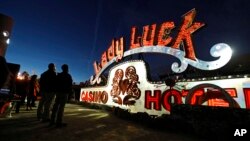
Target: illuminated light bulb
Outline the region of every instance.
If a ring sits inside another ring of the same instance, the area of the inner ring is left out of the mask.
[[[221,49],[221,46],[216,46],[216,49],[219,50]]]
[[[8,37],[9,35],[8,31],[3,31],[3,35],[4,37]]]
[[[8,38],[6,41],[7,45],[8,44],[10,43],[10,39]]]

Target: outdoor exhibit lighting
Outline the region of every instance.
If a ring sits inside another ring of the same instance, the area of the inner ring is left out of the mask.
[[[9,38],[6,40],[6,44],[9,44],[10,43],[10,39]]]
[[[3,31],[3,36],[5,37],[9,37],[9,32],[7,31]]]
[[[2,32],[3,38],[3,42],[5,42],[8,46],[10,42],[9,33],[8,31],[4,31]]]
[[[9,46],[10,40],[11,31],[13,24],[13,19],[10,17],[0,13],[0,56],[6,57],[5,56],[7,48],[8,44]]]

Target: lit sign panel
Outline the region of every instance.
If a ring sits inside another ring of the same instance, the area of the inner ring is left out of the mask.
[[[198,104],[212,106],[222,106],[226,107],[230,106],[228,101],[224,98],[219,98],[222,97],[217,89],[209,87],[202,87],[194,91],[189,101],[187,99],[189,91],[196,86],[204,84],[215,85],[221,88],[227,92],[232,100],[236,103],[236,107],[245,108],[250,108],[250,86],[250,78],[242,78],[214,80],[193,81],[187,82],[177,82],[175,86],[171,89],[162,82],[160,83],[152,83],[147,80],[147,70],[145,64],[142,60],[135,60],[122,63],[113,67],[110,71],[108,81],[106,86],[102,86],[90,88],[82,88],[81,91],[80,101],[81,101],[99,104],[104,104],[112,107],[113,106],[128,110],[133,113],[142,112],[146,112],[150,115],[155,115],[170,114],[170,107],[171,103],[180,104]],[[200,100],[205,97],[205,100]]]

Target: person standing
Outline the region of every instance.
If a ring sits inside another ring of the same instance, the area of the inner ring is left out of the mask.
[[[27,100],[27,105],[26,110],[30,110],[28,109],[32,110],[32,102],[35,101],[36,96],[39,91],[39,85],[37,79],[37,75],[32,75],[30,80],[29,83],[28,91]]]
[[[65,105],[68,99],[68,95],[72,92],[72,78],[70,74],[68,73],[69,71],[68,66],[69,65],[65,64],[60,68],[62,68],[62,72],[57,74],[57,90],[55,102],[53,106],[52,113],[51,117],[50,126],[55,124],[56,122],[56,127],[63,127],[67,125],[67,124],[62,122],[63,115],[64,111]]]
[[[42,119],[43,122],[48,122],[50,121],[49,117],[50,113],[50,108],[53,100],[54,100],[56,92],[56,68],[54,64],[52,63],[51,62],[48,66],[48,70],[41,74],[40,80],[39,82],[41,95],[41,99],[39,102],[38,108],[37,111],[37,116],[38,120]]]
[[[21,105],[24,105],[25,104],[25,100],[28,93],[29,77],[29,76],[28,72],[24,71],[25,72],[22,72],[23,79],[19,80],[16,81],[16,92],[19,97],[20,97],[20,101],[17,102],[16,107],[16,113],[20,113],[19,112]]]
[[[28,89],[29,77],[29,73],[27,71],[23,71],[25,72],[22,72],[23,79],[21,81],[21,87],[20,91],[21,97],[21,105],[24,105],[25,103],[26,98],[28,93]]]

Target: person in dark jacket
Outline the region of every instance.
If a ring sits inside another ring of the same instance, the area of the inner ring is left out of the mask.
[[[66,123],[63,123],[62,121],[65,105],[67,101],[68,97],[68,96],[72,91],[72,78],[70,74],[68,73],[69,71],[68,66],[69,65],[65,64],[60,68],[62,68],[62,72],[57,75],[57,90],[55,102],[53,106],[53,108],[51,118],[50,126],[56,123],[56,127],[61,127],[66,126]]]
[[[50,113],[50,109],[51,105],[54,100],[56,92],[56,69],[54,64],[52,63],[51,62],[48,66],[48,70],[41,74],[40,80],[39,82],[41,95],[41,99],[38,106],[37,112],[37,116],[38,120],[42,119],[43,122],[48,122],[50,121],[49,117]]]

